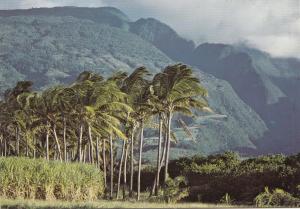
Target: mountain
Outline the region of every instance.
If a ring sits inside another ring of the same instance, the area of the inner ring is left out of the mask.
[[[123,12],[116,8],[110,7],[91,8],[89,7],[76,7],[68,6],[70,7],[65,7],[43,8],[35,8],[23,10],[24,9],[14,10],[0,10],[0,16],[4,17],[17,16],[49,16],[66,17],[68,16],[77,18],[90,20],[95,22],[105,24],[116,27],[124,29],[128,29],[130,20]]]
[[[153,18],[148,18],[146,19],[142,18],[130,24],[130,32],[134,33],[146,40],[150,42],[159,49],[166,54],[172,59],[184,62],[189,59],[190,52],[196,47],[193,41],[189,41],[181,37],[171,28],[167,25]]]
[[[206,72],[212,74],[218,78],[223,79],[229,82],[240,97],[258,113],[267,125],[270,131],[265,135],[265,139],[261,145],[262,151],[282,152],[289,153],[297,152],[300,147],[298,141],[300,138],[299,126],[300,114],[300,84],[299,80],[300,76],[300,61],[296,59],[274,59],[268,54],[255,49],[248,48],[243,46],[236,46],[220,44],[211,44],[208,43],[199,45],[194,51],[190,64],[194,65],[202,69]]]
[[[127,33],[120,29],[102,24],[98,24],[92,21],[78,19],[71,17],[52,17],[39,16],[33,17],[18,17],[0,18],[1,26],[0,38],[1,42],[0,47],[1,78],[4,78],[3,83],[8,85],[3,86],[2,92],[8,87],[12,86],[14,82],[5,82],[5,79],[11,79],[13,78],[34,80],[36,89],[58,83],[64,83],[73,80],[82,70],[94,70],[105,75],[111,74],[114,71],[121,69],[127,70],[135,68],[141,65],[145,65],[155,72],[172,61],[168,57],[154,47],[154,46],[133,34]]]
[[[145,65],[154,73],[167,65],[175,62],[149,42],[128,30],[93,21],[89,19],[70,17],[59,17],[48,15],[29,15],[25,16],[0,17],[0,75],[2,91],[14,85],[16,81],[25,79],[34,81],[36,89],[42,89],[55,84],[68,83],[76,77],[82,70],[92,70],[107,76],[119,70],[131,71],[138,66]],[[254,111],[238,97],[228,82],[216,78],[195,68],[195,73],[197,73],[209,91],[209,102],[216,112],[227,116],[226,120],[203,119],[199,116],[194,119],[190,118],[183,118],[193,131],[195,140],[191,141],[175,123],[173,128],[180,142],[173,144],[172,157],[200,153],[207,154],[227,150],[255,150],[259,141],[268,129],[258,114]],[[149,132],[146,142],[145,152],[149,159],[154,156],[151,140],[156,136]]]
[[[220,79],[228,81],[241,99],[257,112],[267,125],[269,131],[265,134],[264,138],[258,146],[261,152],[294,153],[299,151],[300,147],[300,130],[299,126],[300,116],[300,60],[295,58],[273,58],[269,54],[256,49],[241,45],[231,45],[219,43],[205,43],[195,46],[193,42],[186,40],[178,35],[174,30],[165,24],[153,19],[149,18],[147,19],[141,19],[131,24],[130,30],[140,36],[154,45],[175,61],[182,61],[201,69],[205,72],[213,75]]]

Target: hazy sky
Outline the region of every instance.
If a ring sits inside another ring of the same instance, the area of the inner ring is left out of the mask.
[[[237,43],[242,42],[266,51],[275,56],[289,56],[300,57],[300,0],[0,0],[0,9],[7,9],[62,6],[86,6],[90,7],[109,6],[117,7],[127,14],[133,20],[142,17],[154,17],[170,25],[181,35],[198,43],[207,41],[208,42]]]

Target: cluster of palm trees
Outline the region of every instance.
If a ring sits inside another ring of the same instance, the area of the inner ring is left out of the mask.
[[[168,177],[168,166],[170,151],[170,145],[172,138],[171,125],[173,114],[178,113],[193,115],[193,109],[204,110],[209,107],[205,99],[207,92],[200,82],[193,74],[192,69],[183,64],[168,66],[153,77],[145,67],[137,68],[130,74],[119,72],[106,79],[95,73],[86,71],[81,73],[73,84],[66,86],[57,86],[49,88],[41,92],[32,92],[32,82],[28,81],[18,82],[16,86],[5,93],[4,98],[0,103],[0,156],[23,156],[58,160],[63,161],[75,161],[93,164],[103,170],[104,178],[104,183],[111,199],[115,195],[114,170],[118,169],[116,195],[119,199],[121,182],[123,183],[123,197],[125,197],[126,188],[129,188],[129,195],[133,196],[134,190],[134,181],[136,180],[137,193],[136,198],[140,199],[141,174],[144,134],[144,128],[150,125],[158,129],[156,176],[153,185],[153,193],[157,195],[161,182],[165,182]],[[121,140],[122,146],[120,158],[116,159],[115,146],[117,140]],[[164,181],[159,179],[162,167],[164,170]],[[137,163],[137,179],[134,179],[134,174]],[[137,153],[138,155],[137,162],[135,158]],[[129,179],[126,174],[130,174]]]

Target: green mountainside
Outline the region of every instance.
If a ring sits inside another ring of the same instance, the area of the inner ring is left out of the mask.
[[[14,81],[22,79],[33,80],[37,88],[70,81],[74,79],[78,74],[84,70],[93,70],[106,75],[110,74],[120,69],[127,71],[141,65],[145,65],[153,71],[157,71],[171,61],[168,57],[158,50],[152,45],[133,34],[128,33],[116,28],[86,20],[82,20],[71,17],[11,17],[9,18],[0,18],[1,25],[0,36],[1,78],[4,83],[1,90],[2,92],[8,87],[14,86]],[[4,82],[7,79],[13,79],[12,82]]]
[[[158,72],[162,67],[175,62],[154,46],[136,35],[125,30],[92,21],[70,17],[38,16],[31,16],[5,17],[0,18],[0,70],[1,88],[2,94],[6,88],[11,87],[19,80],[33,80],[36,89],[42,89],[49,86],[62,83],[68,83],[76,77],[82,70],[92,70],[106,76],[119,70],[130,71],[139,66],[144,65],[154,72]],[[204,84],[209,89],[209,101],[216,113],[226,115],[226,120],[203,119],[199,117],[192,119],[183,118],[193,130],[194,141],[185,135],[180,127],[174,126],[174,130],[179,141],[173,145],[174,149],[173,156],[191,155],[197,153],[207,154],[227,150],[254,150],[259,140],[267,129],[264,123],[256,113],[238,97],[227,81],[220,80],[195,68]],[[149,134],[145,150],[150,160],[153,155],[153,134]]]

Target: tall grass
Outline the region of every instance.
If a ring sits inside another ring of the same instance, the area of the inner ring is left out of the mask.
[[[42,159],[32,159],[16,157],[12,157],[8,158],[0,158],[0,196],[8,198],[16,198],[39,199],[50,200],[54,199],[61,200],[94,200],[100,198],[104,191],[103,178],[102,172],[98,169],[91,165],[76,163],[63,163],[55,161],[51,161],[49,162]]]

